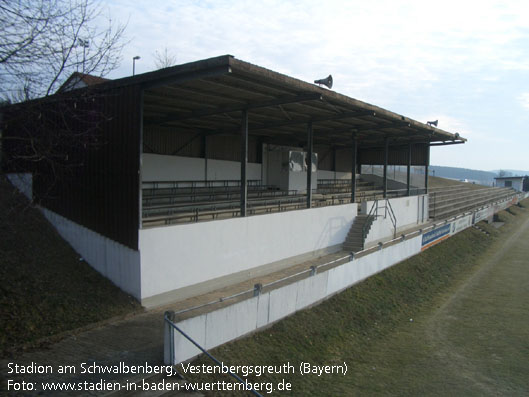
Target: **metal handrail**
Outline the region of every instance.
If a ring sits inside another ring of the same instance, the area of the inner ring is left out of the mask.
[[[260,290],[268,288],[281,283],[292,278],[298,277],[306,273],[313,273],[315,269],[317,271],[319,268],[328,266],[344,260],[348,260],[352,257],[349,255],[347,255],[328,262],[323,263],[290,275],[281,278],[270,282],[265,284],[260,285]],[[216,304],[225,302],[239,297],[248,294],[254,294],[256,290],[254,286],[254,288],[245,290],[232,295],[226,297],[222,297],[212,301],[177,311],[175,315],[183,314],[187,312],[199,309]]]
[[[170,320],[166,312],[163,319],[169,324],[194,345],[206,355],[219,366],[223,369],[223,363],[222,363],[207,351],[189,336],[175,324]],[[228,369],[227,373],[238,381],[246,386],[250,385],[251,389],[245,391],[249,391],[256,396],[264,397],[256,391],[251,383],[246,382],[237,375]],[[173,360],[173,355],[171,358],[171,363]]]
[[[182,180],[164,181],[160,180],[154,181],[142,181],[142,187],[148,189],[152,188],[157,189],[159,185],[167,185],[174,188],[178,188],[181,187],[186,188],[209,187],[235,187],[240,186],[240,180],[236,179],[227,179],[225,180]],[[261,186],[263,182],[259,179],[249,179],[246,183],[250,186]]]
[[[392,222],[394,229],[394,239],[396,236],[396,228],[397,222],[396,217],[391,205],[390,201],[387,198],[386,200],[386,204],[385,209],[386,207],[386,214],[388,211],[390,215],[390,219]],[[389,207],[389,211],[388,210]]]

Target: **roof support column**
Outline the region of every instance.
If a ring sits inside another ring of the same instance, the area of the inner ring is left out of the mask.
[[[387,199],[387,171],[388,161],[389,143],[389,139],[385,137],[384,148],[384,158],[383,179],[383,197]]]
[[[313,129],[312,122],[307,123],[307,162],[306,160],[307,166],[307,208],[312,208],[312,165],[313,143]]]
[[[240,205],[240,216],[245,218],[247,207],[247,173],[248,151],[248,114],[247,110],[242,110],[241,131],[241,159],[240,157],[241,165],[240,192],[240,196],[241,200]]]
[[[351,191],[351,203],[355,203],[356,199],[356,179],[357,157],[357,141],[355,133],[353,131],[352,138],[352,164]]]
[[[425,173],[425,181],[424,186],[425,184],[424,190],[425,188],[424,194],[427,194],[428,192],[428,183],[430,156],[430,147],[429,142],[426,151]]]
[[[204,134],[203,139],[203,143],[202,141],[203,147],[203,152],[204,162],[205,168],[204,166],[205,177],[205,181],[209,180],[208,179],[208,163],[207,154],[208,150],[207,145],[207,134]]]
[[[338,179],[337,178],[337,150],[335,145],[332,149],[333,153],[333,162],[334,180]]]
[[[411,173],[412,153],[412,145],[410,142],[408,145],[408,153],[407,172],[407,196],[410,196],[411,191],[410,187],[411,177]]]
[[[143,182],[143,166],[144,138],[143,140],[144,133],[143,124],[144,102],[144,91],[140,89],[139,98],[139,139],[138,143],[139,147],[139,163],[138,178],[139,178],[138,185],[138,205],[138,217],[139,229],[143,229],[143,190],[142,186]],[[0,113],[0,126],[2,119],[3,115],[4,114]],[[0,149],[0,165],[1,163],[2,151]],[[2,136],[2,131],[0,131],[0,136]]]

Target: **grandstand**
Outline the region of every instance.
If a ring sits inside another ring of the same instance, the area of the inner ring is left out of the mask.
[[[196,295],[233,282],[276,271],[309,259],[344,250],[356,252],[374,246],[409,229],[416,228],[457,212],[508,196],[508,191],[499,189],[472,193],[457,189],[441,191],[428,187],[429,147],[462,144],[466,140],[460,136],[300,80],[225,55],[60,93],[47,98],[2,108],[2,132],[7,138],[4,144],[3,169],[7,172],[32,175],[31,196],[58,230],[91,265],[145,305],[153,306]],[[83,142],[51,145],[63,151],[54,157],[54,164],[19,161],[32,149],[23,145],[37,135],[61,142],[65,136],[83,136]],[[359,229],[362,239],[354,242]]]
[[[14,184],[36,203],[55,228],[90,265],[147,307],[202,301],[201,312],[186,308],[179,324],[185,331],[198,336],[200,345],[210,348],[260,328],[322,300],[429,247],[517,202],[525,194],[502,188],[487,188],[466,184],[429,186],[430,147],[466,143],[465,138],[392,112],[226,55],[59,93],[46,98],[1,108],[2,167]],[[174,333],[166,318],[166,363],[177,363],[198,353]],[[41,146],[49,150],[50,161],[30,161]],[[224,296],[223,291],[250,282],[255,287]]]

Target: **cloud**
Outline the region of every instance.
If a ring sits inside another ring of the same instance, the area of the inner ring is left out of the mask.
[[[166,7],[156,7],[149,1],[136,1],[133,9],[128,1],[118,0],[108,4],[114,16],[130,15],[129,31],[135,36],[131,44],[135,51],[143,52],[147,63],[149,53],[167,46],[178,54],[183,62],[228,53],[257,64],[287,70],[298,76],[307,74],[326,66],[333,66],[337,72],[349,72],[350,80],[363,79],[380,84],[402,82],[413,85],[436,80],[447,70],[456,69],[461,73],[481,71],[493,65],[500,68],[522,67],[521,59],[528,59],[524,52],[516,51],[509,45],[527,34],[522,16],[528,8],[522,2],[510,2],[501,6],[496,2],[476,2],[446,1],[442,2],[412,1],[349,2],[332,0],[323,3],[314,1],[265,1],[259,2],[237,1],[191,1],[165,2]]]
[[[518,98],[519,102],[523,108],[529,109],[529,92],[525,92],[525,93],[520,94]]]
[[[131,75],[133,55],[142,55],[136,66],[137,73],[153,70],[154,65],[152,54],[166,47],[183,63],[225,54],[232,54],[238,58],[309,82],[333,74],[335,91],[420,120],[439,119],[441,128],[467,136],[498,142],[497,131],[514,139],[521,129],[513,121],[520,115],[505,114],[520,105],[529,108],[528,94],[519,95],[519,85],[529,69],[529,27],[526,21],[529,10],[529,1],[498,1],[446,0],[442,2],[423,0],[382,0],[370,2],[329,0],[325,2],[310,0],[303,1],[193,0],[164,1],[163,6],[149,0],[115,0],[106,2],[113,19],[129,20],[128,33],[132,40],[125,50],[123,66],[109,77],[113,78]],[[480,155],[496,158],[496,154],[483,151]],[[425,114],[433,117],[416,117]]]

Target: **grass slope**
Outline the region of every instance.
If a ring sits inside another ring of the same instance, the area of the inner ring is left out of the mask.
[[[438,385],[447,385],[445,389],[436,391],[428,388],[430,379],[421,379],[421,384],[415,388],[406,386],[407,382],[413,383],[421,377],[422,368],[415,367],[415,372],[408,371],[407,378],[401,379],[404,368],[414,362],[414,357],[408,353],[416,343],[415,336],[407,337],[419,319],[437,308],[444,297],[480,267],[480,263],[491,253],[489,249],[499,246],[523,217],[527,218],[527,211],[515,207],[501,213],[499,219],[507,223],[499,230],[489,225],[481,224],[491,235],[487,236],[474,228],[470,228],[416,256],[378,274],[311,309],[299,312],[268,329],[241,340],[221,346],[212,352],[216,357],[230,365],[281,365],[289,362],[296,367],[296,374],[253,376],[247,378],[253,382],[272,382],[277,385],[283,379],[292,384],[292,395],[408,395],[419,390],[421,394],[445,395],[450,394],[450,379],[435,379]],[[311,375],[300,375],[297,369],[300,362],[308,362],[314,365],[348,364],[347,376],[337,374]],[[232,381],[226,375],[185,375],[189,381]],[[421,350],[417,340],[422,365],[429,365],[431,350]],[[396,349],[388,341],[400,337],[405,338],[407,347]],[[198,358],[193,364],[212,363],[204,358]],[[400,391],[394,388],[399,381],[405,385]],[[434,378],[439,375],[433,369],[428,375]],[[465,391],[465,383],[458,385]],[[217,395],[230,395],[228,391]],[[529,205],[527,199],[523,205]]]
[[[15,190],[4,176],[0,176],[0,349],[2,356],[10,355],[17,350],[47,343],[46,339],[77,328],[115,316],[137,311],[142,309],[137,301],[123,292],[94,270],[85,262],[80,260],[79,256],[58,234],[37,209],[30,206],[26,198]]]

